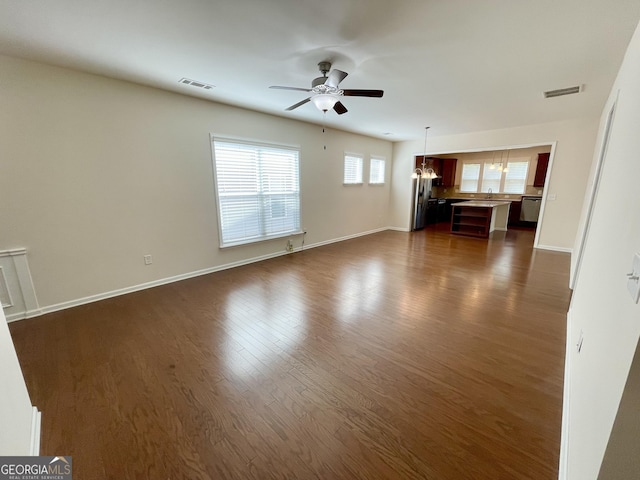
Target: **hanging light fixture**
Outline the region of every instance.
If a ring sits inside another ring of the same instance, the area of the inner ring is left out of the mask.
[[[440,178],[432,168],[426,168],[426,154],[427,136],[429,127],[425,127],[425,131],[424,150],[423,158],[421,168],[415,168],[411,178],[414,179],[422,178],[427,179],[433,179]]]
[[[502,171],[504,173],[508,172],[508,165],[509,155],[510,151],[508,149],[507,151],[507,155],[506,164]]]

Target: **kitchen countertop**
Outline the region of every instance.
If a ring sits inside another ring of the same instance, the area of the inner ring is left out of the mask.
[[[503,198],[503,194],[494,194],[494,197],[491,199],[486,199],[483,194],[476,194],[476,197],[458,197],[454,196],[444,197],[432,197],[435,198],[442,199],[452,201],[482,201],[489,200],[498,201],[519,202],[524,197],[529,197],[542,198],[542,195],[530,194],[518,194],[520,195],[511,194],[509,198]]]
[[[510,200],[470,200],[469,201],[465,201],[454,203],[452,203],[452,206],[458,205],[462,205],[472,207],[491,207],[491,208],[512,203],[513,202]]]

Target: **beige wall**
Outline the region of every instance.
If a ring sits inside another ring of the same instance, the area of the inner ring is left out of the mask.
[[[323,136],[322,127],[259,113],[116,80],[7,57],[0,57],[0,124],[4,135],[0,147],[0,219],[0,250],[26,246],[37,297],[41,307],[49,307],[166,278],[284,252],[287,238],[220,250],[209,135],[215,133],[300,145],[302,213],[303,228],[307,230],[306,246],[386,227],[390,185],[343,187],[343,151],[364,153],[367,176],[369,154],[387,157],[387,180],[391,172],[392,146],[390,142],[328,129]],[[153,255],[153,265],[143,265],[144,254]],[[300,247],[302,237],[295,237],[294,245]]]
[[[500,149],[539,145],[549,145],[557,141],[551,167],[550,178],[545,195],[556,194],[556,201],[547,201],[542,222],[539,226],[539,247],[570,251],[573,247],[592,157],[599,119],[576,119],[575,120],[450,136],[437,136],[437,128],[434,126],[427,148],[429,154],[435,154]],[[408,229],[410,224],[411,202],[411,178],[413,157],[417,154],[421,154],[424,148],[421,140],[394,143],[394,156],[390,213],[390,224],[397,228]]]
[[[621,409],[620,415],[638,416],[639,392],[633,380],[626,383],[640,337],[640,306],[633,302],[626,288],[627,274],[630,270],[633,254],[640,251],[640,191],[636,185],[640,175],[640,137],[638,133],[640,116],[640,28],[631,41],[617,79],[601,117],[599,138],[601,138],[606,118],[617,96],[617,103],[611,133],[584,251],[583,259],[576,278],[570,311],[568,338],[566,407],[564,422],[563,449],[566,453],[566,478],[573,480],[591,480],[597,478],[600,467],[626,384],[625,404],[636,404],[636,409]],[[636,433],[626,438],[633,444],[624,446],[637,457],[640,447],[640,439]],[[607,456],[616,459],[616,448],[620,448],[620,438],[612,438]],[[615,476],[610,464],[601,478],[633,478]],[[582,331],[584,340],[580,354],[575,347]],[[616,434],[626,435],[617,429]]]

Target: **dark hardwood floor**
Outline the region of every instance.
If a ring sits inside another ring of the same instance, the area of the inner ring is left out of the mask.
[[[569,262],[569,254],[533,250],[533,231],[520,230],[498,233],[490,240],[453,236],[434,228],[412,234],[387,231],[10,324],[33,404],[43,412],[42,455],[73,455],[74,479],[116,479],[557,479],[558,467]]]

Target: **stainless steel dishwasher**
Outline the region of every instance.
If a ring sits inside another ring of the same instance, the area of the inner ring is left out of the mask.
[[[520,221],[531,222],[537,222],[540,210],[541,203],[542,201],[541,197],[523,196],[522,200],[520,217]]]

